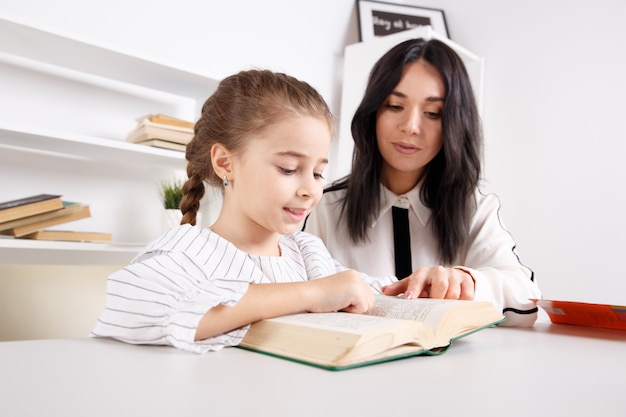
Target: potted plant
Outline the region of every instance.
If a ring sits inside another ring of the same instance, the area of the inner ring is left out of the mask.
[[[184,180],[175,179],[177,180],[165,181],[160,182],[160,191],[161,201],[164,209],[162,213],[161,224],[162,233],[175,226],[180,224],[182,217],[182,213],[180,210],[180,205],[183,195],[183,189]]]
[[[166,210],[171,209],[180,209],[180,203],[182,199],[183,195],[183,190],[182,190],[184,182],[181,180],[173,180],[171,181],[162,181],[160,189],[161,198],[163,206]]]

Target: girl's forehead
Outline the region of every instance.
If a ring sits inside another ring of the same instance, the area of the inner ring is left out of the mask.
[[[323,118],[305,116],[288,118],[280,122],[268,126],[256,134],[249,136],[245,142],[245,152],[256,153],[283,154],[326,155],[330,146],[331,134],[331,129],[327,121]]]

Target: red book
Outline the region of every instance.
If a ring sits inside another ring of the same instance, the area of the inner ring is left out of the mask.
[[[532,299],[536,304],[544,309],[553,323],[578,325],[613,329],[626,330],[626,306],[577,302],[570,301],[548,300],[540,300]]]

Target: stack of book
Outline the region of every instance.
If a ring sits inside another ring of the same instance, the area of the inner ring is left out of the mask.
[[[82,203],[63,201],[60,195],[41,194],[0,203],[0,234],[26,239],[49,240],[80,241],[95,242],[93,241],[106,242],[111,241],[112,237],[111,233],[75,231],[46,230],[50,227],[91,217],[89,206]]]
[[[186,145],[190,142],[194,135],[194,123],[184,120],[161,114],[149,115],[140,119],[137,125],[127,136],[126,141],[139,144],[161,148],[181,151],[185,151]]]

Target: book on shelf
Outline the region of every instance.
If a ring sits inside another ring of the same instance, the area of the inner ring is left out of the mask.
[[[155,147],[165,149],[180,151],[184,152],[186,149],[186,145],[179,143],[158,139],[148,139],[144,140],[139,140],[136,143],[143,145]]]
[[[110,242],[112,239],[112,234],[103,232],[81,231],[53,230],[40,230],[33,233],[21,236],[22,239],[45,240],[64,241],[87,242]]]
[[[142,142],[151,139],[159,139],[186,145],[190,142],[194,135],[194,130],[193,128],[157,123],[155,123],[147,119],[142,119],[134,129],[129,132],[125,140],[132,143]]]
[[[0,202],[0,223],[3,223],[22,218],[61,209],[63,208],[63,203],[60,195],[40,194],[9,201]]]
[[[330,370],[348,369],[413,356],[442,354],[455,341],[477,331],[500,323],[506,319],[491,303],[462,300],[439,300],[426,298],[413,300],[381,295],[376,297],[375,305],[365,314],[354,314],[341,312],[293,314],[259,321],[252,324],[238,347]]]
[[[611,329],[626,330],[626,306],[622,305],[601,304],[572,301],[537,299],[532,299],[537,305],[544,309],[553,323],[577,325],[592,327],[598,327]]]
[[[1,234],[19,237],[44,229],[54,226],[79,220],[91,217],[90,206],[74,202],[63,202],[64,208],[50,212],[28,217],[5,223],[0,226],[0,232]],[[2,225],[9,225],[7,227]]]
[[[159,124],[175,126],[183,127],[193,129],[196,123],[186,120],[159,113],[156,114],[150,114],[140,118],[137,122],[140,122],[145,119],[149,120],[151,122]]]

